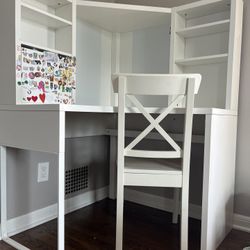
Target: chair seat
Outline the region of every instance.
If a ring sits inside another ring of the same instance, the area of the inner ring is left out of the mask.
[[[124,177],[124,186],[140,186],[163,187],[182,187],[182,175],[181,164],[179,164],[175,161],[158,159],[133,158],[125,158]]]
[[[156,174],[154,175],[161,174],[174,174],[172,175],[182,174],[181,164],[181,160],[159,159],[138,158],[126,157],[125,162],[125,167],[124,171],[125,173],[144,174]]]

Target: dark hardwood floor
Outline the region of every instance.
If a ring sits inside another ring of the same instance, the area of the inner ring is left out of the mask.
[[[171,214],[154,209],[127,202],[126,201],[125,208],[124,239],[124,250],[175,250],[179,249],[179,226],[171,224]],[[66,249],[69,250],[110,250],[114,249],[115,241],[115,202],[111,200],[107,199],[85,208],[81,209],[66,216]],[[26,231],[15,236],[13,238],[31,249],[48,250],[56,249],[57,225],[57,221],[53,220],[45,224]],[[218,249],[221,250],[242,250],[242,248],[250,244],[250,234],[244,233],[239,231],[233,230]],[[200,236],[200,222],[197,220],[190,219],[189,236],[189,250],[198,250],[200,244],[199,240]],[[0,241],[0,250],[10,250],[14,249]]]

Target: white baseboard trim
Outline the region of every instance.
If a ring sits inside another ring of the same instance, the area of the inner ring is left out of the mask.
[[[8,231],[8,235],[11,236],[47,222],[57,217],[57,204],[53,204],[53,205],[40,209],[25,215],[14,218],[9,220],[7,224]],[[125,189],[125,199],[132,202],[158,209],[169,212],[173,212],[173,200],[155,195],[133,190],[129,189]],[[84,193],[66,200],[65,205],[66,213],[69,213],[104,199],[108,197],[109,186],[107,186],[102,188]],[[250,232],[250,217],[245,216],[238,214],[234,214],[233,228],[241,231]],[[201,219],[201,207],[190,203],[190,207],[189,211],[190,217],[197,219]]]
[[[154,208],[169,212],[173,212],[173,200],[155,195],[129,189],[125,189],[125,199],[129,201]],[[239,214],[234,214],[233,223],[233,228],[241,231],[248,232],[250,233],[250,217],[241,215]],[[190,204],[189,209],[189,214],[191,218],[199,219],[200,221],[201,217],[201,206]]]
[[[143,205],[158,209],[169,212],[173,211],[174,204],[173,206],[173,201],[174,200],[163,197],[138,191],[129,189],[125,189],[125,199],[128,201],[134,202]],[[201,206],[190,204],[189,207],[189,216],[192,218],[199,219],[200,221],[201,217]]]
[[[233,228],[238,230],[248,232],[250,233],[250,217],[241,215],[239,214],[234,214],[233,224]]]
[[[39,225],[47,222],[57,217],[57,203],[49,206],[35,211],[28,214],[24,215],[8,220],[7,226],[8,236],[12,236],[19,233]],[[94,203],[108,197],[108,192],[109,188],[107,186],[102,188],[84,193],[68,199],[65,202],[65,206],[66,214],[74,211]]]

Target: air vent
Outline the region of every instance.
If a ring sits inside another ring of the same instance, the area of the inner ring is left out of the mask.
[[[66,180],[65,181],[65,193],[66,195],[72,193],[88,188],[88,166],[83,166],[83,167],[67,170],[65,176]]]

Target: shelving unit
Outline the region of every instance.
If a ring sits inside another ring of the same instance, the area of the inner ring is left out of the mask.
[[[32,44],[32,46],[39,48],[45,48],[51,51],[60,51],[61,54],[70,55],[75,55],[75,22],[73,16],[75,16],[75,3],[69,0],[65,0],[61,1],[57,0],[50,1],[46,0],[16,0],[19,1],[19,14],[17,14],[17,18],[21,18],[19,22],[20,25],[17,42],[27,44],[27,45]]]
[[[214,96],[214,93],[227,93],[218,98],[211,98],[211,107],[233,109],[237,110],[237,97],[232,102],[232,96],[237,96],[239,91],[232,87],[235,83],[232,82],[232,73],[233,57],[235,54],[231,51],[240,48],[240,44],[232,36],[232,32],[235,32],[235,15],[238,14],[236,9],[237,5],[237,1],[221,0],[214,0],[210,1],[199,1],[192,4],[185,5],[175,8],[172,17],[171,57],[170,62],[170,73],[200,73],[204,75],[198,97],[195,104],[196,107],[203,107],[208,105],[207,101],[203,103],[203,100],[207,100],[206,95]],[[234,64],[237,74],[239,74],[238,67]]]

